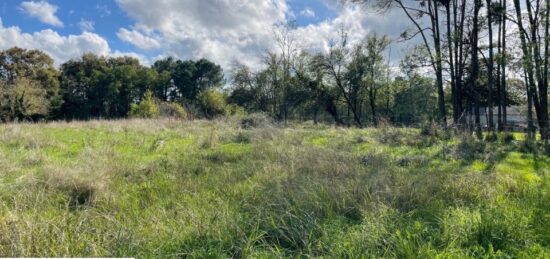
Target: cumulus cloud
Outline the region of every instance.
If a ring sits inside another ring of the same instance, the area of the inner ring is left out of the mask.
[[[95,24],[94,22],[89,20],[81,19],[79,23],[79,26],[82,31],[94,31],[95,27],[94,29]]]
[[[294,17],[286,0],[164,0],[151,5],[149,0],[116,0],[120,8],[128,14],[136,23],[131,27],[135,30],[120,29],[118,35],[123,40],[131,43],[143,49],[159,48],[162,56],[174,56],[182,59],[206,57],[228,69],[235,61],[254,67],[261,66],[263,54],[267,50],[273,51],[277,49],[274,30],[275,26],[286,23]],[[293,32],[302,47],[315,51],[324,52],[328,50],[330,41],[337,38],[340,31],[343,27],[350,37],[350,41],[357,42],[372,32],[387,33],[393,38],[397,38],[409,23],[403,15],[396,10],[383,14],[358,5],[341,5],[335,0],[321,0],[336,13],[335,18],[296,28]],[[315,15],[314,9],[306,8],[299,14],[311,17]]]
[[[294,19],[289,6],[290,0],[163,0],[151,5],[150,0],[115,0],[121,9],[135,22],[125,28],[120,28],[116,33],[119,39],[145,51],[155,51],[156,57],[148,58],[142,54],[117,52],[110,49],[107,40],[92,32],[94,23],[82,19],[79,24],[83,32],[79,35],[62,36],[52,30],[45,30],[32,33],[22,33],[18,27],[3,28],[0,23],[0,49],[17,45],[28,48],[37,48],[42,49],[52,55],[58,64],[88,51],[103,55],[120,55],[127,54],[135,57],[146,63],[160,57],[172,56],[182,59],[208,58],[224,67],[228,71],[236,61],[254,68],[261,66],[265,51],[277,51],[275,27]],[[370,33],[388,34],[395,39],[410,24],[406,17],[397,10],[381,14],[362,6],[332,4],[337,0],[320,0],[331,6],[332,18],[317,23],[299,27],[292,31],[300,47],[313,51],[324,52],[328,51],[331,40],[338,39],[340,30],[345,29],[350,43],[358,42]]]
[[[117,33],[118,38],[122,40],[123,41],[130,43],[139,48],[145,50],[149,50],[156,49],[160,47],[160,43],[155,39],[151,37],[149,37],[136,30],[131,30],[131,31],[124,28],[121,28]]]
[[[56,15],[58,8],[57,6],[51,4],[46,1],[26,1],[21,3],[19,7],[21,11],[25,13],[31,17],[36,18],[43,23],[48,24],[53,26],[62,27],[63,23]]]
[[[302,16],[312,18],[310,17],[315,17],[315,12],[309,7],[307,7],[301,11],[300,14]]]
[[[137,22],[133,27],[145,32],[152,31],[159,35],[157,41],[162,42],[164,55],[171,55],[184,59],[206,57],[226,67],[230,66],[236,60],[251,65],[257,65],[260,61],[262,52],[273,47],[272,30],[274,24],[283,23],[287,21],[288,6],[285,0],[244,0],[240,1],[228,0],[170,0],[160,1],[151,6],[150,0],[117,0],[118,6]]]
[[[0,18],[0,50],[7,49],[15,46],[28,49],[38,49],[43,51],[49,55],[54,59],[56,66],[70,59],[77,58],[86,53],[93,53],[106,56],[117,56],[124,55],[133,56],[148,64],[148,60],[144,56],[133,53],[123,53],[111,51],[108,42],[103,38],[97,34],[89,32],[84,32],[78,35],[73,35],[63,36],[53,30],[49,29],[31,33],[22,32],[20,28],[16,26],[8,27],[4,27]]]
[[[400,12],[400,10],[394,10],[388,11],[383,14],[374,10],[369,10],[361,6],[343,6],[340,10],[337,16],[331,20],[327,20],[317,24],[311,24],[306,26],[300,27],[295,30],[296,38],[301,40],[302,47],[310,50],[325,53],[329,51],[331,41],[339,40],[342,28],[347,35],[348,43],[353,44],[357,43],[364,39],[367,35],[375,33],[379,35],[387,35],[394,40],[398,39],[402,31],[406,30],[409,25],[409,21]]]

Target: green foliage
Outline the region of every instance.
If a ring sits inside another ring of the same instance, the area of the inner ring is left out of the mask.
[[[155,118],[159,116],[159,108],[156,103],[152,94],[150,91],[147,91],[143,97],[139,104],[132,104],[130,112],[131,117],[142,118]]]
[[[223,83],[223,71],[220,66],[215,64],[208,60],[202,59],[196,61],[190,60],[185,61],[175,60],[171,57],[155,62],[153,67],[161,76],[162,83],[157,87],[156,92],[160,92],[164,100],[171,99],[181,101],[195,101],[200,93],[206,90],[220,87]]]
[[[27,50],[15,47],[0,52],[0,78],[2,90],[2,108],[3,112],[1,120],[8,121],[16,119],[28,119],[47,118],[58,110],[63,102],[59,93],[59,88],[58,73],[54,66],[53,61],[48,55],[41,51],[37,50]]]
[[[149,85],[153,85],[157,77],[155,71],[151,71],[146,68],[142,67],[137,59],[129,57],[110,58],[102,57],[91,54],[86,54],[81,59],[69,61],[61,65],[61,85],[64,102],[59,117],[68,118],[84,119],[101,117],[106,118],[118,118],[127,116],[130,110],[133,100],[139,99],[145,92]]]
[[[86,53],[81,59],[69,61],[61,65],[61,85],[64,103],[58,116],[62,118],[88,119],[93,118],[119,118],[128,116],[133,106],[134,101],[142,97],[150,89],[154,97],[164,102],[195,103],[198,95],[201,91],[221,86],[223,79],[223,73],[220,67],[207,60],[191,61],[182,61],[171,58],[157,61],[152,68],[142,67],[137,59],[129,57],[108,58]],[[163,107],[176,113],[168,116],[185,117],[179,108],[170,104]]]
[[[188,114],[184,107],[177,103],[171,102],[159,102],[158,105],[159,115],[160,117],[169,118],[181,119],[183,120],[188,118]]]
[[[241,116],[246,115],[246,110],[242,107],[238,105],[234,104],[228,104],[225,109],[225,115],[228,116]]]
[[[8,83],[4,81],[0,81],[0,120],[2,121],[25,120],[35,118],[46,117],[49,113],[50,106],[49,105],[47,91],[40,86],[37,82],[22,78],[12,83]]]
[[[396,123],[408,125],[419,125],[424,123],[428,123],[435,120],[437,113],[437,98],[433,89],[433,79],[415,76],[407,80],[400,78],[396,79],[394,83],[396,88],[395,91],[395,100],[393,104],[392,110],[394,114],[394,119]]]
[[[204,115],[208,118],[212,118],[221,115],[225,114],[226,109],[227,105],[226,100],[226,96],[222,93],[216,90],[208,90],[201,92],[197,99],[198,99],[198,103]]]

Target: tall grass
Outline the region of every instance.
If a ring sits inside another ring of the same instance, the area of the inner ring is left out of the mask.
[[[498,136],[494,140],[482,142],[468,136],[454,136],[434,128],[423,130],[386,127],[382,129],[351,129],[299,124],[283,128],[260,116],[245,119],[231,118],[212,121],[136,120],[33,124],[9,124],[0,126],[0,247],[0,256],[92,256],[179,257],[308,257],[345,258],[384,257],[396,258],[439,257],[550,257],[550,160],[543,147],[525,148],[521,142]]]

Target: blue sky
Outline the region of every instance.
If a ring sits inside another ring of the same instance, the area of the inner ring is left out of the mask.
[[[336,4],[336,0],[165,0],[161,1],[143,0],[99,0],[95,1],[73,0],[31,0],[27,1],[5,0],[0,4],[0,50],[17,45],[21,47],[42,49],[53,57],[57,65],[71,58],[77,58],[83,53],[92,52],[102,55],[131,55],[140,59],[143,63],[150,64],[155,60],[169,55],[184,59],[207,57],[227,68],[236,62],[256,67],[261,61],[262,52],[275,49],[273,28],[278,24],[294,21],[298,27],[294,30],[296,37],[303,40],[301,46],[319,51],[326,49],[329,41],[335,37],[341,27],[345,27],[355,40],[359,40],[373,30],[382,30],[385,34],[396,22],[390,17],[373,13],[356,6],[344,6]]]

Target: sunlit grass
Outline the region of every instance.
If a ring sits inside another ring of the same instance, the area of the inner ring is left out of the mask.
[[[550,158],[543,147],[526,150],[518,136],[512,141],[480,142],[468,136],[439,136],[423,135],[420,130],[403,128],[349,129],[320,125],[298,124],[285,128],[272,124],[242,128],[239,117],[212,121],[134,120],[36,124],[8,124],[0,126],[0,168],[0,256],[120,256],[153,257],[296,257],[303,256],[334,258],[372,257],[415,258],[435,257],[452,258],[477,257],[550,257]]]

